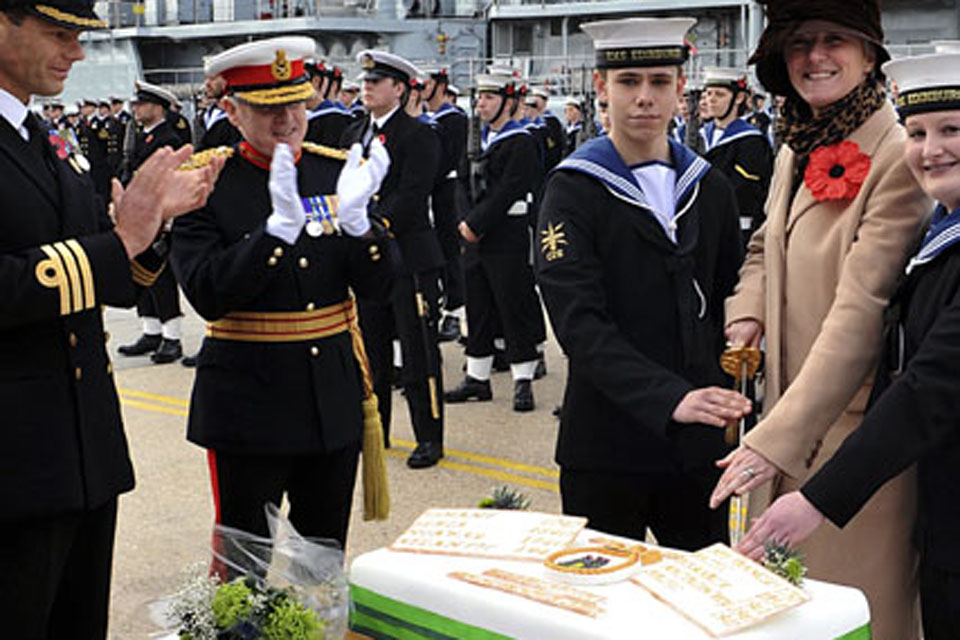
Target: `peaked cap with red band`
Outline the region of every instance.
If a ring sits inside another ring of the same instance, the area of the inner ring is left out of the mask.
[[[313,40],[307,37],[289,36],[268,39],[242,44],[210,57],[205,61],[205,75],[209,77],[220,75],[226,80],[226,93],[252,105],[278,105],[304,101],[312,97],[314,90],[308,79],[303,60],[314,55],[315,45]]]

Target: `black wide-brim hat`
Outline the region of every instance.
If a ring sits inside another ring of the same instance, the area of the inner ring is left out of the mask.
[[[804,22],[815,20],[831,22],[856,32],[865,40],[873,44],[877,55],[876,74],[882,80],[881,65],[891,58],[884,46],[884,34],[881,19],[880,0],[758,0],[764,7],[768,23],[754,52],[748,62],[756,65],[756,76],[764,87],[771,93],[782,96],[795,96],[796,92],[790,81],[783,53],[783,47],[787,38]]]
[[[63,27],[79,30],[103,29],[108,27],[108,24],[97,16],[93,9],[94,0],[47,0],[40,3],[21,0],[0,0],[0,10],[20,9],[36,17]]]

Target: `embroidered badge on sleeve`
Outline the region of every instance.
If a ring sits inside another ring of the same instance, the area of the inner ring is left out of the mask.
[[[555,224],[548,223],[546,229],[540,231],[541,237],[541,250],[547,262],[552,262],[564,258],[566,254],[565,248],[568,244],[566,237],[566,233],[563,229],[565,223],[560,223]]]

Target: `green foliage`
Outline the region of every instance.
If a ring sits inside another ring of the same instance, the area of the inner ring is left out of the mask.
[[[222,628],[229,628],[251,613],[253,606],[251,598],[252,592],[241,578],[222,585],[217,589],[212,605],[212,611],[216,624]]]
[[[478,503],[478,508],[484,508],[508,510],[525,510],[529,508],[530,504],[529,500],[525,495],[518,491],[505,486],[501,486],[495,488],[491,497],[485,498]]]
[[[765,543],[764,566],[769,570],[784,578],[796,586],[801,586],[807,571],[804,561],[804,556],[800,551],[772,542]]]
[[[305,608],[290,597],[286,597],[278,602],[274,601],[266,622],[262,629],[262,637],[266,640],[323,640],[324,623],[315,612]]]

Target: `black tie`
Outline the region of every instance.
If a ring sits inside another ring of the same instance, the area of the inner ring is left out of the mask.
[[[49,131],[44,128],[34,114],[30,113],[26,118],[24,124],[29,134],[30,138],[28,144],[31,149],[41,159],[43,163],[50,171],[55,176],[56,172],[49,148]]]

